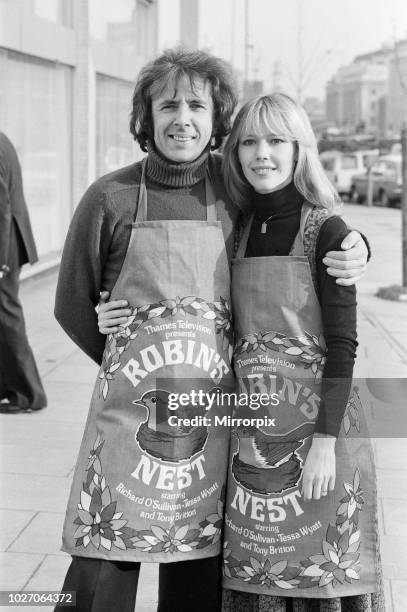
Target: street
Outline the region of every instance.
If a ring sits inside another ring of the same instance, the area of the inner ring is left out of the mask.
[[[65,507],[94,382],[98,369],[66,336],[53,317],[53,306],[56,272],[24,281],[21,292],[30,342],[35,353],[48,395],[49,407],[38,413],[10,415],[0,414],[1,428],[1,519],[3,528],[0,535],[1,555],[0,585],[2,590],[60,590],[70,558],[59,550]],[[401,283],[401,261],[400,210],[344,204],[344,217],[350,226],[357,228],[369,238],[373,255],[368,271],[358,285],[358,316],[359,346],[355,377],[407,378],[407,303],[382,300],[374,296],[377,288]],[[379,519],[386,598],[386,612],[405,612],[407,597],[407,450],[404,439],[383,438],[373,441],[378,475]],[[136,608],[136,612],[151,612],[155,611],[157,565],[143,565]],[[25,606],[26,610],[49,610],[49,607]]]

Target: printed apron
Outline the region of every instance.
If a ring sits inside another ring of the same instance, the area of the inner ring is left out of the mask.
[[[144,162],[136,217],[124,263],[110,299],[128,299],[132,314],[119,332],[108,336],[102,364],[92,397],[89,414],[74,476],[64,527],[62,550],[74,555],[117,560],[151,562],[172,562],[211,557],[219,554],[230,434],[228,427],[214,427],[212,423],[218,408],[207,400],[194,398],[176,408],[172,402],[181,393],[191,394],[192,389],[210,394],[233,381],[231,366],[230,276],[221,224],[216,219],[215,197],[208,176],[206,181],[207,221],[147,221],[147,197]]]
[[[234,355],[234,366],[241,394],[264,394],[279,399],[260,409],[237,408],[234,417],[242,415],[248,420],[236,422],[232,433],[225,518],[224,588],[260,594],[290,597],[330,598],[374,592],[377,587],[376,483],[371,446],[365,426],[358,389],[352,390],[336,445],[336,489],[319,500],[304,501],[300,493],[303,466],[310,446],[318,411],[321,375],[325,357],[320,306],[315,292],[308,260],[304,255],[303,232],[311,206],[303,204],[301,227],[289,256],[244,258],[251,223],[246,227],[232,270],[232,299],[236,341]]]

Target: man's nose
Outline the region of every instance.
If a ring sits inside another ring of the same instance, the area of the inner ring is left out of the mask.
[[[176,115],[174,120],[174,124],[178,126],[182,126],[189,125],[191,124],[191,120],[190,111],[188,104],[184,103],[182,103],[178,106]]]

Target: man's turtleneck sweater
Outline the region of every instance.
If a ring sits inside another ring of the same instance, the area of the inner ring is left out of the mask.
[[[124,261],[136,212],[142,165],[138,162],[100,178],[90,186],[75,211],[64,247],[56,295],[55,316],[71,338],[96,362],[101,363],[106,337],[99,333],[94,308],[99,300],[99,292],[103,290],[111,291],[117,280]],[[206,151],[196,160],[189,163],[172,163],[161,157],[154,148],[150,148],[147,159],[146,179],[147,193],[147,220],[206,220],[205,175],[208,167],[216,201],[216,207],[218,218],[222,225],[229,261],[233,255],[234,227],[239,211],[227,197],[221,174],[221,156]],[[210,246],[202,244],[202,257]]]
[[[205,176],[208,165],[208,151],[206,150],[194,162],[176,163],[171,163],[160,156],[154,147],[149,146],[148,152],[146,174],[146,184],[148,197],[147,220],[161,220],[166,219],[183,220],[206,220],[206,213]]]
[[[341,250],[340,246],[349,229],[340,217],[334,216],[327,219],[321,227],[316,246],[316,259],[318,296],[321,307],[325,341],[327,346],[327,356],[322,385],[322,400],[316,427],[316,432],[338,435],[349,394],[357,345],[356,336],[356,293],[355,286],[346,287],[336,284],[335,278],[328,274],[322,260],[326,253],[331,250]],[[251,202],[255,214],[245,256],[281,256],[288,255],[300,226],[301,209],[304,199],[292,183],[277,191],[269,194],[258,194],[253,191]],[[265,235],[261,233],[261,224],[270,217]]]

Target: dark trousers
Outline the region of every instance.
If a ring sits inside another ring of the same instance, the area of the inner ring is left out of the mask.
[[[140,568],[140,563],[134,562],[111,561],[78,557],[73,557],[62,590],[76,592],[76,608],[61,606],[56,606],[55,611],[66,612],[74,609],[78,612],[134,612]],[[159,587],[157,612],[221,612],[221,556],[204,559],[171,563],[159,564]]]
[[[39,409],[45,407],[47,403],[46,396],[40,378],[32,351],[27,338],[22,307],[18,297],[19,285],[19,276],[22,258],[22,244],[17,227],[12,222],[11,226],[10,245],[8,263],[10,270],[0,281],[0,400],[6,398],[12,403],[26,409]]]

